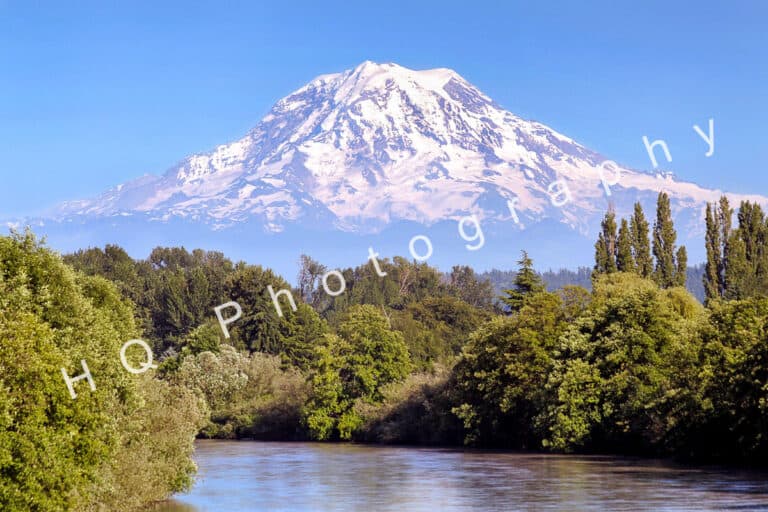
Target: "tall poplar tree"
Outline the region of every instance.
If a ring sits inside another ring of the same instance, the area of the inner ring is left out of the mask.
[[[595,245],[595,265],[594,270],[595,274],[612,273],[617,271],[616,257],[617,253],[617,241],[615,213],[611,207],[601,223],[602,230]]]
[[[676,267],[675,280],[677,286],[685,287],[687,279],[687,251],[685,246],[680,246],[676,254]]]
[[[743,291],[748,296],[768,295],[768,267],[766,245],[766,224],[765,215],[760,205],[747,201],[741,203],[737,217],[739,224],[738,232],[744,242],[745,256],[747,263],[749,281],[745,283],[746,287]]]
[[[649,224],[645,217],[641,204],[638,201],[634,206],[634,212],[630,222],[630,226],[632,247],[636,268],[636,272],[643,277],[648,278],[652,277],[653,267],[653,263],[651,255],[649,237]]]
[[[722,242],[721,233],[720,217],[716,205],[707,203],[705,219],[706,223],[706,233],[705,237],[706,253],[707,259],[703,278],[706,300],[708,302],[722,296],[724,288]]]
[[[728,270],[729,264],[729,260],[733,251],[732,230],[732,222],[733,210],[730,206],[728,198],[724,195],[719,199],[719,209],[717,212],[717,219],[720,229],[720,237],[721,249],[720,266],[718,270],[720,277],[720,296],[724,298],[727,294],[728,283],[735,281],[735,276]],[[730,273],[730,278],[726,275]]]
[[[728,240],[726,262],[724,277],[725,291],[724,298],[728,300],[739,300],[747,297],[747,287],[749,279],[749,266],[746,256],[746,247],[744,242],[740,236],[738,230],[734,230]]]
[[[630,231],[629,225],[626,219],[622,219],[618,237],[617,260],[617,269],[622,272],[636,272],[637,270],[635,260],[632,251],[632,237]]]
[[[764,244],[765,236],[765,217],[761,207],[748,201],[742,201],[737,216],[740,234],[745,246],[745,257],[756,270]]]
[[[656,260],[656,264],[653,276],[655,281],[663,288],[671,287],[676,285],[675,245],[676,239],[676,233],[674,229],[671,213],[670,201],[668,196],[665,192],[660,192],[657,201],[657,210],[653,233],[653,254]]]

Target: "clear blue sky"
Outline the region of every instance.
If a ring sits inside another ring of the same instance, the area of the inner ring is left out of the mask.
[[[641,168],[651,168],[640,137],[665,138],[673,156],[672,170],[685,179],[734,191],[768,193],[768,2],[656,2],[567,2],[462,2],[371,2],[361,6],[346,2],[273,2],[272,8],[248,3],[152,2],[0,2],[0,216],[30,214],[63,200],[92,196],[111,186],[146,173],[160,173],[185,156],[240,137],[265,114],[274,102],[318,75],[350,68],[367,59],[415,68],[452,67],[511,112],[545,123],[619,162]],[[715,155],[705,158],[706,145],[692,129],[693,123],[705,128],[709,117],[715,118]]]

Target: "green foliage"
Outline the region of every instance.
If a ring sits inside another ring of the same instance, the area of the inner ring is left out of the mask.
[[[471,267],[465,266],[454,266],[449,276],[449,290],[451,294],[475,308],[482,309],[488,311],[494,311],[493,299],[494,293],[490,280],[486,279],[481,280]]]
[[[703,391],[703,399],[698,421],[692,425],[687,443],[693,455],[731,461],[746,461],[764,465],[768,452],[768,348],[768,298],[751,298],[745,300],[728,302],[714,301],[710,304],[711,310],[710,321],[705,332],[700,387]]]
[[[728,300],[741,300],[749,297],[747,291],[749,287],[750,274],[749,263],[746,256],[746,247],[737,230],[731,234],[726,245],[726,249],[724,279],[724,292],[723,297]]]
[[[695,327],[705,319],[704,311],[695,299],[680,288],[661,290],[653,283],[631,274],[620,273],[603,277],[596,282],[591,303],[585,312],[560,339],[548,387],[555,398],[540,419],[549,432],[544,441],[546,446],[560,450],[568,450],[585,446],[599,447],[629,451],[665,450],[674,446],[678,425],[685,421],[695,393],[697,374],[698,341]]]
[[[476,308],[457,298],[447,296],[443,297],[429,298],[411,304],[401,311],[394,310],[390,315],[392,328],[402,332],[413,364],[418,368],[427,369],[435,362],[448,362],[460,353],[465,340],[483,321],[490,317],[489,313]]]
[[[527,252],[523,251],[521,258],[518,262],[519,269],[515,277],[513,289],[505,290],[506,297],[502,297],[502,301],[507,305],[512,312],[519,311],[525,304],[528,297],[544,291],[545,287],[541,278],[533,269],[533,263]]]
[[[268,291],[268,286],[272,286],[275,293],[284,289],[291,290],[289,284],[268,269],[257,266],[240,263],[235,268],[234,272],[227,277],[225,284],[228,299],[241,304],[243,308],[243,317],[229,327],[234,344],[254,352],[262,352],[274,355],[284,354],[286,361],[305,368],[311,355],[309,347],[327,331],[326,325],[310,307],[303,303],[297,304],[297,311],[293,312],[287,299],[283,297],[278,298],[283,316],[279,315]]]
[[[196,405],[180,390],[165,388],[149,376],[130,376],[121,365],[118,355],[122,343],[137,336],[132,309],[120,296],[114,286],[102,278],[79,275],[65,265],[57,255],[38,244],[32,233],[0,238],[0,444],[0,507],[4,510],[128,510],[186,487],[195,468],[190,458],[198,417]],[[92,392],[86,382],[75,383],[78,399],[71,399],[60,370],[64,368],[73,377],[83,372],[80,361],[85,359],[97,386]],[[122,485],[137,463],[153,477],[152,482],[130,488]],[[184,407],[186,415],[165,424],[151,422],[172,407]],[[135,446],[140,439],[145,446]]]
[[[344,358],[343,380],[345,385],[345,391],[348,395],[376,401],[382,400],[380,386],[403,379],[410,372],[410,366],[407,348],[401,334],[392,330],[386,317],[372,305],[351,307],[337,330],[339,336],[346,341],[342,354]]]
[[[382,386],[383,401],[377,404],[361,403],[356,404],[356,408],[363,421],[363,426],[356,438],[368,442],[408,444],[422,444],[435,445],[458,444],[462,443],[462,423],[451,411],[456,399],[450,370],[440,367],[433,373],[413,373],[404,381]]]
[[[667,288],[679,285],[680,281],[685,282],[685,273],[680,270],[685,268],[676,263],[676,241],[677,235],[673,223],[669,197],[665,192],[660,192],[657,201],[657,213],[653,231],[653,253],[656,263],[653,275],[654,280],[663,288]],[[682,275],[678,275],[679,270]]]
[[[705,239],[706,253],[707,260],[703,279],[706,297],[707,302],[714,299],[722,297],[724,292],[723,257],[723,249],[724,243],[721,236],[720,216],[717,213],[716,206],[708,203],[706,209],[705,219],[706,229]]]
[[[0,247],[0,337],[0,498],[9,510],[79,508],[129,509],[189,485],[193,469],[189,457],[193,425],[205,437],[333,440],[498,446],[532,449],[658,454],[760,463],[766,459],[767,341],[768,309],[768,223],[759,205],[741,203],[736,230],[731,228],[731,210],[725,197],[707,210],[707,266],[688,269],[686,247],[677,247],[668,196],[660,193],[653,233],[653,259],[648,225],[639,202],[628,222],[607,213],[596,249],[596,266],[591,283],[590,271],[545,273],[551,294],[524,251],[517,272],[492,271],[479,276],[469,267],[455,266],[449,274],[402,258],[380,259],[381,277],[371,263],[343,270],[347,292],[334,298],[323,292],[320,279],[327,268],[307,255],[301,257],[295,311],[281,298],[282,318],[276,312],[267,288],[291,290],[289,284],[267,268],[229,261],[219,253],[158,247],[147,260],[134,261],[117,246],[81,251],[66,259],[88,277],[72,273],[53,256],[22,237]],[[162,373],[167,380],[148,390],[152,376],[131,377],[117,363],[113,353],[120,342],[138,335],[137,325],[163,354]],[[98,354],[87,358],[93,372],[108,379],[113,392],[83,390],[82,399],[71,403],[55,369],[65,365],[76,375],[83,347]],[[212,308],[233,299],[243,306],[243,317],[229,326],[232,338],[224,341]],[[682,289],[689,273],[707,289],[707,311]],[[29,467],[45,467],[53,453],[61,463],[28,479]],[[504,317],[492,295],[506,288]],[[65,422],[76,425],[77,436],[58,434]],[[164,456],[144,462],[161,442]],[[155,489],[145,487],[143,478],[163,483]],[[29,253],[51,257],[30,264]],[[136,303],[135,321],[125,298]],[[17,358],[20,353],[38,354],[35,358]]]
[[[601,223],[601,231],[595,246],[595,263],[594,270],[596,274],[617,272],[617,255],[618,249],[616,229],[617,229],[614,210],[609,209]]]
[[[319,290],[320,299],[313,299],[313,303],[322,316],[327,319],[332,326],[336,326],[348,308],[358,305],[371,305],[386,309],[402,310],[410,304],[432,297],[439,297],[449,295],[450,287],[445,284],[441,273],[425,263],[413,263],[401,257],[395,257],[392,261],[385,259],[379,260],[380,269],[387,275],[379,276],[370,262],[353,269],[349,268],[342,271],[347,287],[345,293],[334,298]]]
[[[652,277],[653,267],[649,239],[649,224],[645,217],[641,204],[638,201],[634,206],[634,211],[630,221],[630,227],[632,246],[632,250],[636,267],[636,271],[641,277],[648,278]]]
[[[633,214],[629,223],[625,219],[621,219],[621,225],[617,237],[615,215],[611,206],[602,222],[602,229],[595,246],[595,262],[593,278],[619,271],[634,273],[646,278],[652,277],[662,287],[685,286],[688,272],[687,261],[687,252],[685,247],[676,248],[675,242],[677,235],[674,229],[671,213],[669,197],[663,192],[658,195],[657,214],[653,232],[653,255],[655,259],[655,270],[653,266],[648,239],[648,225],[640,203],[635,204]]]
[[[685,246],[680,246],[677,251],[675,257],[676,263],[675,278],[676,286],[682,287],[686,287],[687,272],[688,268],[687,263],[688,260],[687,255],[687,251]]]
[[[192,330],[209,319],[212,307],[228,301],[225,280],[234,270],[233,263],[218,252],[206,252],[198,249],[190,252],[183,248],[155,248],[147,260],[133,261],[121,247],[108,244],[104,250],[93,248],[65,256],[66,262],[85,274],[102,276],[116,284],[122,295],[136,305],[136,313],[145,338],[151,342],[160,353],[170,348],[178,350],[178,342]]]
[[[768,296],[768,221],[760,205],[745,201],[740,204],[738,215],[738,227],[732,230],[731,221],[733,211],[726,196],[722,196],[718,205],[708,203],[706,213],[706,248],[707,260],[703,282],[705,289],[707,303],[722,298],[733,300]]]
[[[538,448],[536,427],[533,418],[546,401],[544,394],[546,379],[552,363],[551,354],[559,336],[566,326],[565,309],[559,295],[540,291],[527,299],[523,307],[509,317],[498,317],[481,326],[470,338],[462,359],[455,368],[461,402],[455,409],[457,416],[463,420],[467,433],[465,441],[470,444],[497,444],[522,448]]]
[[[632,238],[628,222],[622,218],[618,236],[616,262],[617,270],[623,272],[637,272],[637,267],[632,250]]]
[[[345,396],[341,374],[343,364],[342,353],[343,340],[334,335],[328,334],[325,338],[324,343],[316,348],[317,355],[315,359],[310,378],[312,391],[304,411],[303,417],[312,438],[318,440],[327,440],[332,437],[340,417],[351,409],[351,405],[349,398]]]
[[[351,306],[338,328],[338,335],[325,336],[323,345],[317,348],[318,356],[313,366],[310,378],[313,390],[305,411],[305,421],[313,437],[322,440],[334,438],[349,439],[362,424],[362,419],[354,407],[355,401],[374,403],[383,401],[382,386],[402,380],[411,372],[408,350],[401,333],[390,328],[387,318],[373,305]]]
[[[217,353],[206,351],[185,358],[179,369],[169,376],[172,383],[190,390],[203,402],[209,414],[201,433],[206,437],[228,438],[247,437],[266,439],[295,440],[305,437],[299,428],[301,408],[308,395],[308,388],[301,373],[294,368],[282,369],[280,357],[259,353],[250,354],[227,345],[221,345]]]

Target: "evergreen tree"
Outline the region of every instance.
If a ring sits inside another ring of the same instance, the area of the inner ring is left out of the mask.
[[[632,249],[636,266],[636,270],[639,275],[645,278],[650,278],[653,271],[653,262],[651,256],[649,237],[649,224],[646,219],[640,203],[638,201],[634,206],[634,212],[630,222]]]
[[[617,253],[617,241],[615,213],[611,207],[606,214],[601,224],[602,230],[595,245],[595,265],[594,270],[596,274],[612,273],[617,271],[616,259]]]
[[[511,311],[515,312],[520,310],[526,302],[527,297],[545,291],[545,286],[541,278],[533,269],[533,263],[526,251],[522,251],[522,256],[518,263],[519,269],[514,281],[514,288],[503,291],[508,295],[501,300],[510,307]]]
[[[663,288],[667,288],[676,285],[675,246],[676,236],[671,215],[671,211],[669,198],[666,193],[662,192],[658,195],[657,206],[657,216],[654,224],[653,239],[653,253],[656,260],[656,266],[653,276],[655,281]]]
[[[632,253],[632,239],[629,226],[626,219],[622,219],[618,237],[617,260],[617,270],[624,272],[636,272],[637,268],[634,257]]]
[[[722,273],[723,265],[720,217],[716,209],[716,205],[707,203],[706,212],[706,234],[705,239],[707,260],[703,280],[707,302],[714,299],[721,297],[723,292],[723,277]]]
[[[687,275],[687,251],[685,246],[681,246],[678,250],[676,254],[676,272],[675,277],[677,286],[685,287],[686,283]]]

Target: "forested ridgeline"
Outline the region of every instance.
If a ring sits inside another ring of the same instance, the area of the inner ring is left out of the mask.
[[[222,253],[158,247],[145,260],[134,260],[118,246],[88,249],[60,258],[26,234],[0,239],[0,371],[0,504],[4,510],[128,509],[186,487],[194,470],[190,458],[192,436],[293,440],[351,440],[392,443],[451,444],[572,452],[631,453],[757,464],[768,461],[768,279],[767,222],[758,205],[742,204],[734,227],[726,199],[708,210],[707,261],[702,285],[707,289],[706,307],[683,288],[689,275],[685,248],[678,248],[667,197],[661,193],[652,227],[638,204],[631,219],[618,221],[609,210],[595,246],[595,265],[590,274],[591,291],[571,284],[550,291],[526,254],[521,255],[512,285],[499,298],[492,285],[468,267],[454,267],[447,275],[426,264],[395,257],[340,270],[346,290],[334,297],[321,285],[328,269],[307,255],[300,258],[296,287],[262,266],[230,261]],[[138,337],[150,343],[160,368],[138,376],[125,372],[118,355],[123,342]],[[71,399],[60,369],[81,374],[80,360],[86,359],[98,387],[92,392],[85,381],[76,383],[77,399]],[[213,309],[232,300],[242,307],[242,316],[228,324],[226,337]],[[291,291],[296,310],[283,295],[276,309],[270,289]],[[326,279],[333,291],[341,289],[336,275]]]

